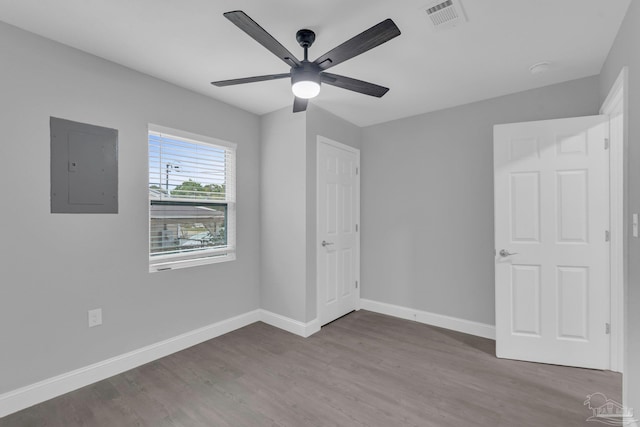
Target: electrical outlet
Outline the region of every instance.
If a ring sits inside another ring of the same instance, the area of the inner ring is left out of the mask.
[[[98,326],[102,324],[102,311],[101,307],[96,309],[90,310],[88,312],[88,325],[89,327],[93,327]]]

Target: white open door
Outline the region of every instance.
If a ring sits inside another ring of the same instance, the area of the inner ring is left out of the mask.
[[[494,127],[495,240],[496,246],[496,352],[498,357],[554,364],[609,370],[609,238],[609,195],[608,116],[585,117],[501,125]]]
[[[357,226],[359,219],[359,177],[357,169],[359,165],[359,151],[348,146],[319,137],[318,141],[317,198],[317,245],[318,317],[322,326],[356,309],[359,292],[357,285],[359,278],[359,243]]]

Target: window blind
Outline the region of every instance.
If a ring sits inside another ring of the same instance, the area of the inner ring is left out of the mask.
[[[235,204],[236,194],[235,158],[236,152],[235,145],[178,131],[168,132],[154,129],[150,127],[148,135],[149,161],[150,263],[170,267],[177,263],[210,258],[235,256]]]
[[[212,145],[157,132],[149,131],[149,188],[154,190],[152,197],[158,200],[190,200],[235,202],[235,149],[228,147]]]

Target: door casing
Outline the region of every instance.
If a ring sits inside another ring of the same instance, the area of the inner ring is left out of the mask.
[[[626,162],[628,146],[628,67],[624,66],[620,72],[600,110],[600,114],[610,115],[610,227],[611,235],[610,254],[611,316],[610,320],[611,328],[611,341],[610,350],[611,370],[622,373],[624,369],[625,303],[626,289],[628,285],[627,277],[626,256],[625,252],[629,220],[627,202],[624,196],[625,190],[625,177],[627,173],[627,167]],[[623,396],[626,396],[626,390],[623,390]],[[617,116],[621,121],[614,120]]]

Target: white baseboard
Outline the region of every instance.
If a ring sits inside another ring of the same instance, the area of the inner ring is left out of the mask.
[[[17,389],[0,395],[0,417],[4,416],[52,398],[91,384],[158,359],[219,336],[256,322],[262,319],[261,310],[255,310],[250,312],[209,325],[151,345],[63,374]]]
[[[306,324],[262,309],[258,309],[247,313],[212,324],[148,346],[20,388],[0,395],[0,417],[10,414],[44,401],[94,383],[198,344],[259,321],[306,338],[320,330],[318,318]],[[495,339],[495,327],[489,325],[389,304],[362,299],[359,306],[363,309],[458,331],[487,338]]]
[[[266,310],[260,310],[261,312],[260,320],[265,323],[292,333],[306,338],[320,330],[319,322],[317,318],[307,323],[300,322],[271,312]]]
[[[5,393],[0,395],[0,418],[7,415],[118,374],[201,343],[256,322],[260,321],[305,338],[320,330],[318,318],[306,324],[265,310],[258,309],[247,313],[212,324],[148,346],[78,369]]]
[[[495,326],[453,317],[405,307],[364,299],[360,299],[362,309],[379,313],[426,324],[494,340],[496,339]]]

